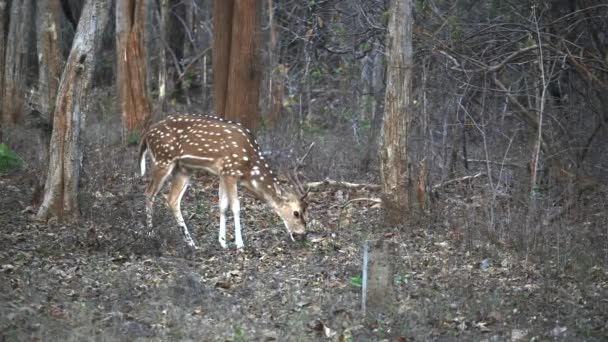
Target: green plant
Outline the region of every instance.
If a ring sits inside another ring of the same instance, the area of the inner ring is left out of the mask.
[[[0,174],[3,174],[13,169],[16,169],[21,167],[24,161],[13,151],[5,144],[0,144]]]
[[[130,145],[136,145],[139,143],[140,137],[140,131],[137,129],[133,129],[135,130],[130,131],[127,136],[127,144]]]
[[[235,326],[234,329],[234,341],[237,342],[242,342],[247,341],[246,333],[241,327],[237,326]]]
[[[395,286],[401,286],[407,284],[409,281],[409,274],[395,274],[394,277],[393,282]]]
[[[356,287],[362,287],[362,285],[363,281],[362,276],[358,275],[360,276],[354,276],[350,278],[350,282],[351,286]]]

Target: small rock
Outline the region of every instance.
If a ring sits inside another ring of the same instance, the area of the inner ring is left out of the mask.
[[[567,331],[567,327],[563,326],[557,326],[553,328],[550,334],[554,337],[558,337],[562,335]]]
[[[528,334],[528,331],[523,329],[512,329],[511,336],[511,341],[514,342],[523,341]]]

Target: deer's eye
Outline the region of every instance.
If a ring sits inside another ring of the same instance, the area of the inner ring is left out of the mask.
[[[300,217],[300,213],[298,211],[294,211],[293,213],[294,217],[299,218]]]

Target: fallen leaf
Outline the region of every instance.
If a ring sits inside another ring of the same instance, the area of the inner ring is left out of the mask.
[[[10,264],[5,264],[1,266],[0,267],[0,272],[5,272],[7,273],[13,271],[15,268],[16,267]]]
[[[217,288],[228,289],[232,286],[231,285],[229,282],[225,281],[219,281],[215,283],[215,287]]]

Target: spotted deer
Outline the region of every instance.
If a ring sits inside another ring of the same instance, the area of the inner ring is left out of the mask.
[[[167,198],[168,205],[181,229],[184,240],[191,248],[198,249],[188,230],[180,209],[181,200],[189,184],[191,175],[198,170],[204,170],[219,176],[219,206],[220,212],[219,243],[223,248],[227,248],[226,233],[226,212],[229,206],[234,216],[235,236],[235,244],[238,249],[243,248],[242,228],[239,215],[240,207],[236,184],[241,185],[259,199],[265,201],[282,219],[292,242],[295,237],[301,240],[305,238],[305,228],[306,192],[296,176],[292,178],[292,186],[282,187],[261,152],[260,148],[250,131],[239,123],[228,121],[218,117],[183,114],[174,114],[151,126],[142,137],[139,150],[139,159],[142,177],[146,171],[146,155],[150,156],[152,161],[152,178],[145,192],[146,202],[146,222],[149,232],[153,231],[153,201],[166,180],[172,177],[172,183]]]

